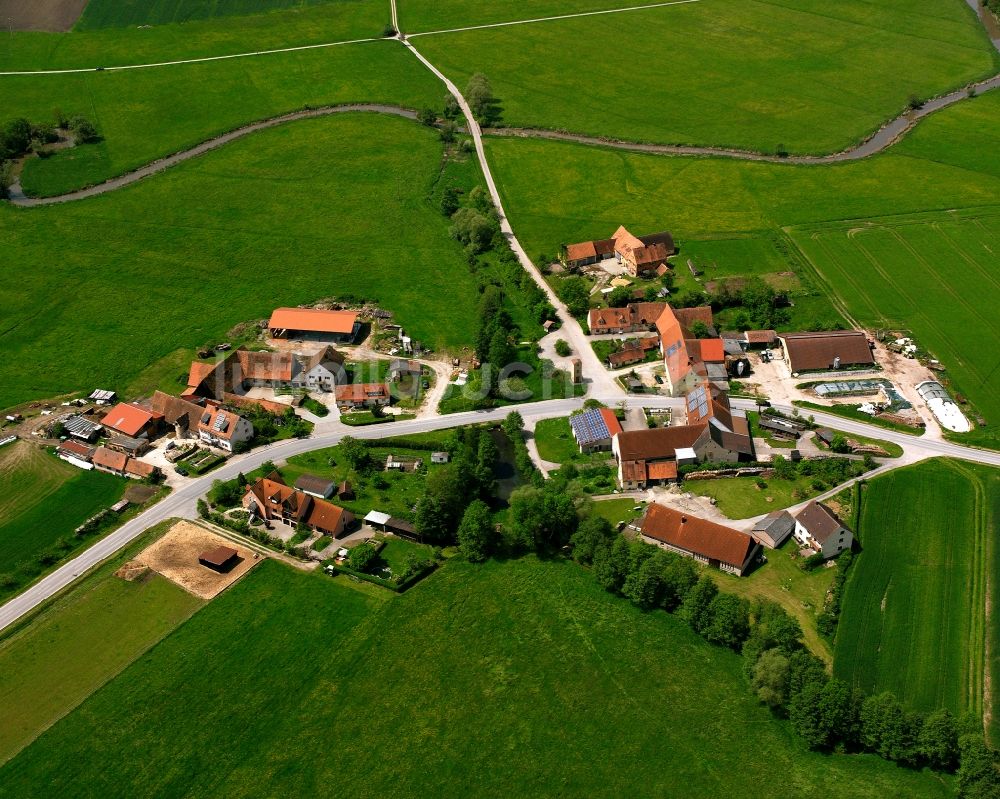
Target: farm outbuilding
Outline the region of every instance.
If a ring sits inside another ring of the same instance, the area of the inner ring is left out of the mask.
[[[200,564],[220,573],[227,572],[235,566],[238,559],[238,554],[237,550],[230,547],[220,546],[204,552],[199,556],[198,560]]]
[[[353,341],[361,328],[357,312],[344,310],[328,310],[293,308],[277,308],[273,313],[268,324],[271,335],[276,338],[290,338],[303,339],[308,338],[347,342]]]

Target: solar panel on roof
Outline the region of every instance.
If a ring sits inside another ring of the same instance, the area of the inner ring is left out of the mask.
[[[225,415],[221,413],[219,413],[216,418],[214,425],[214,430],[220,432],[224,431],[228,426],[228,421]]]

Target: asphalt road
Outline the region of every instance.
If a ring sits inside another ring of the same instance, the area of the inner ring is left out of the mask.
[[[250,472],[267,460],[280,461],[312,450],[334,446],[346,435],[374,440],[379,438],[440,430],[468,424],[500,421],[513,409],[517,409],[528,422],[567,414],[582,406],[583,398],[544,401],[525,405],[406,421],[363,428],[353,428],[345,425],[315,437],[285,441],[232,459],[215,472],[191,481],[60,567],[0,608],[0,631],[12,624],[128,544],[153,525],[173,517],[195,518],[196,502],[211,486],[215,479],[231,479],[241,472]],[[950,442],[912,436],[819,412],[810,411],[817,422],[850,433],[891,441],[904,447],[914,458],[944,456],[1000,467],[1000,453],[964,447]],[[674,398],[634,396],[625,400],[630,407],[681,408],[684,400]],[[754,401],[733,399],[732,406],[746,410],[757,409]],[[597,397],[611,406],[626,398],[620,394]]]

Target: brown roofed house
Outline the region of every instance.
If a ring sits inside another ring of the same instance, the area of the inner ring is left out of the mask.
[[[640,526],[642,538],[647,542],[692,558],[727,572],[742,576],[754,565],[761,547],[751,536],[723,525],[655,503],[649,506]]]
[[[875,367],[875,361],[866,335],[863,331],[851,330],[835,331],[779,334],[778,338],[781,344],[784,356],[793,375],[803,372],[843,369],[853,367]]]
[[[822,554],[824,558],[836,557],[843,551],[851,548],[853,544],[853,532],[846,527],[832,510],[822,503],[811,501],[795,517],[794,536],[803,547],[810,548]]]
[[[206,551],[200,554],[198,559],[199,563],[217,572],[224,573],[230,571],[239,561],[238,553],[236,549],[221,545],[212,549]]]
[[[99,470],[120,476],[124,476],[129,456],[121,452],[117,452],[102,446],[97,448],[94,453],[92,461],[95,468]]]
[[[354,518],[353,514],[338,506],[289,487],[275,473],[248,486],[243,499],[243,507],[266,520],[277,520],[294,525],[302,524],[322,534],[337,537],[343,534]]]

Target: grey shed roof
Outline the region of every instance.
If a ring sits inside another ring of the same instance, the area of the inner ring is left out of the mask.
[[[786,535],[791,532],[794,525],[794,519],[788,511],[784,510],[780,510],[769,514],[754,525],[754,530],[768,533],[773,539],[777,539],[781,536]]]

